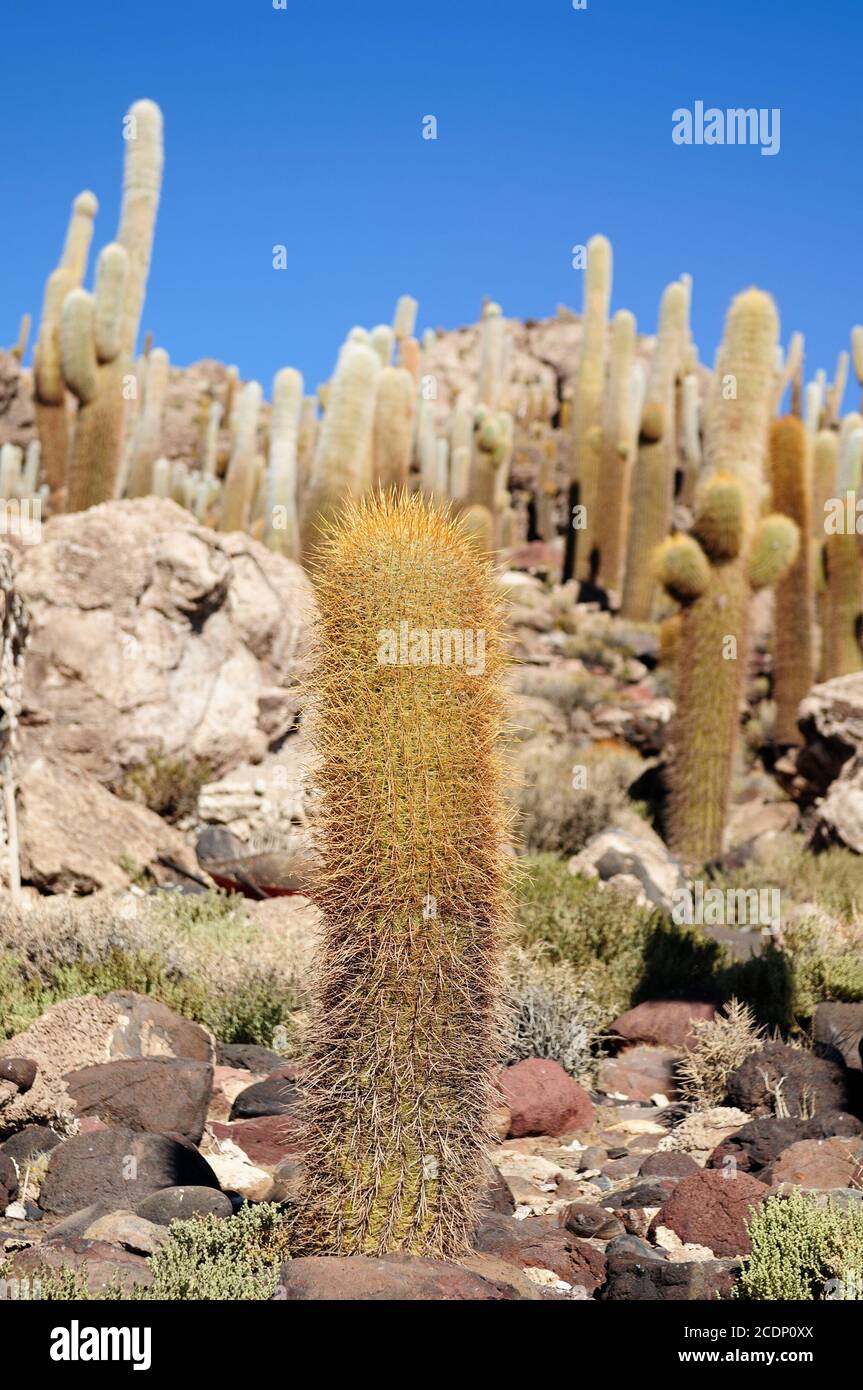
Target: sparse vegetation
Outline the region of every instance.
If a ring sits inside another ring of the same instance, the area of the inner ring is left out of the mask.
[[[752,1252],[740,1281],[739,1297],[750,1300],[830,1301],[863,1299],[863,1205],[852,1203],[844,1212],[831,1199],[823,1202],[813,1195],[794,1191],[786,1195],[771,1195],[754,1210],[749,1224]]]
[[[722,1104],[725,1098],[728,1079],[747,1057],[761,1048],[765,1030],[757,1024],[754,1014],[747,1006],[732,998],[714,1020],[693,1020],[694,1039],[689,1043],[677,1068],[678,1084],[682,1100],[695,1109],[703,1109]]]
[[[158,748],[151,750],[142,764],[131,769],[114,790],[117,795],[140,803],[173,824],[195,815],[200,790],[213,776],[213,766],[207,759],[170,756]]]

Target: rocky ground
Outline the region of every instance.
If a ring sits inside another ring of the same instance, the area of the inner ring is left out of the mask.
[[[234,1224],[248,1202],[289,1208],[303,1198],[304,1170],[299,1117],[304,982],[314,942],[314,796],[302,726],[302,670],[313,606],[303,571],[244,536],[213,534],[172,503],[147,498],[48,521],[41,546],[19,548],[20,589],[32,614],[19,764],[24,907],[14,910],[0,885],[0,1251],[7,1278],[32,1279],[41,1268],[77,1270],[92,1291],[152,1287],[173,1223],[199,1215]],[[708,924],[693,938],[668,936],[673,899],[686,880],[661,840],[665,741],[674,702],[654,626],[636,627],[577,603],[574,592],[546,582],[547,550],[537,543],[515,556],[503,578],[512,625],[512,762],[527,886],[520,891],[512,975],[520,1013],[498,1077],[497,1142],[489,1148],[487,1204],[469,1257],[456,1265],[408,1258],[274,1261],[268,1295],[282,1298],[675,1299],[729,1297],[746,1266],[753,1208],[793,1187],[851,1211],[863,1198],[863,974],[858,903],[863,892],[863,674],[816,687],[801,710],[804,745],[775,759],[769,751],[768,621],[759,624],[745,748],[722,862],[710,867],[711,882],[730,888],[775,886],[783,898],[777,929]],[[727,1007],[732,996],[752,1011],[735,1022]],[[233,887],[245,900],[217,898],[212,886]]]

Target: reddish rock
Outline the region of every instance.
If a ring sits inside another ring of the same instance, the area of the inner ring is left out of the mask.
[[[807,1121],[771,1116],[751,1121],[722,1141],[710,1156],[706,1165],[711,1168],[724,1168],[732,1159],[738,1170],[759,1174],[792,1146],[803,1140],[863,1136],[863,1122],[848,1114],[838,1111],[830,1111],[815,1116]]]
[[[640,1004],[622,1015],[609,1026],[608,1033],[622,1037],[628,1043],[657,1044],[680,1050],[694,1037],[692,1026],[693,1020],[710,1020],[715,1017],[716,1007],[711,1003],[670,1000],[651,1000]]]
[[[531,1135],[556,1136],[590,1127],[593,1117],[593,1105],[587,1092],[565,1072],[558,1063],[544,1059],[531,1058],[499,1071],[496,1081],[511,1115],[508,1137],[517,1138]]]
[[[181,1058],[132,1057],[80,1068],[65,1075],[64,1080],[79,1115],[88,1115],[150,1133],[174,1133],[196,1144],[201,1139],[213,1080],[213,1069],[209,1063]]]
[[[831,1138],[802,1140],[787,1147],[763,1172],[763,1179],[775,1185],[789,1183],[806,1189],[823,1190],[838,1188],[863,1188],[863,1139],[836,1136]]]
[[[19,1183],[15,1164],[10,1157],[0,1153],[0,1214],[4,1211],[7,1205],[14,1201],[18,1193]]]
[[[127,1292],[133,1292],[136,1286],[148,1286],[152,1281],[152,1273],[146,1258],[101,1240],[88,1240],[81,1237],[46,1241],[14,1255],[10,1262],[10,1274],[12,1278],[35,1280],[43,1270],[73,1270],[83,1275],[91,1296],[103,1292],[117,1281]]]
[[[706,1246],[719,1256],[736,1256],[750,1253],[751,1249],[747,1225],[752,1209],[768,1195],[769,1187],[745,1173],[735,1173],[731,1176],[712,1170],[703,1170],[678,1182],[673,1191],[652,1222],[651,1232],[663,1225],[675,1232],[684,1243]]]
[[[388,1255],[383,1257],[307,1257],[291,1260],[282,1266],[279,1285],[273,1297],[277,1301],[487,1301],[518,1300],[519,1296],[512,1287],[488,1280],[458,1265],[437,1260],[405,1255]]]
[[[288,1155],[302,1154],[304,1148],[302,1126],[295,1116],[277,1115],[225,1123],[213,1122],[210,1127],[216,1139],[229,1139],[242,1151],[253,1165],[269,1171]]]
[[[605,1281],[605,1258],[600,1250],[575,1236],[552,1218],[537,1217],[521,1220],[496,1214],[483,1222],[477,1232],[474,1241],[475,1249],[482,1253],[491,1254],[520,1267],[550,1269],[568,1283],[585,1288],[592,1293]]]
[[[675,1069],[680,1059],[680,1052],[668,1048],[649,1045],[640,1045],[626,1049],[616,1057],[604,1059],[599,1068],[597,1086],[600,1091],[606,1094],[622,1095],[633,1101],[646,1102],[655,1094],[661,1094],[672,1100],[677,1095]]]

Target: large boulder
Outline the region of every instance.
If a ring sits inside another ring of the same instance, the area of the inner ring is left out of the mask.
[[[579,1239],[566,1225],[556,1224],[553,1218],[535,1217],[519,1220],[510,1215],[494,1214],[482,1222],[474,1237],[474,1247],[479,1252],[493,1255],[522,1268],[550,1269],[570,1285],[578,1285],[592,1293],[604,1282],[605,1262],[602,1252],[586,1240]]]
[[[518,1138],[530,1135],[545,1135],[554,1137],[565,1133],[590,1128],[593,1115],[593,1105],[587,1092],[565,1072],[558,1063],[548,1059],[530,1058],[503,1069],[497,1074],[496,1083],[510,1112],[508,1137]]]
[[[602,1059],[597,1072],[597,1089],[607,1095],[618,1095],[637,1102],[647,1102],[655,1095],[664,1095],[668,1100],[677,1096],[676,1069],[681,1059],[681,1050],[658,1046],[643,1045],[626,1048],[617,1056]]]
[[[821,1045],[834,1048],[842,1057],[847,1067],[858,1071],[863,1070],[863,1002],[828,1002],[819,1003],[815,1011],[813,1031],[815,1042]]]
[[[607,1249],[607,1281],[601,1297],[605,1301],[701,1301],[731,1298],[739,1267],[735,1260],[690,1260],[672,1259],[667,1253],[652,1247],[644,1240],[632,1235],[626,1235],[611,1241]]]
[[[79,1116],[94,1116],[108,1123],[116,1123],[147,1132],[176,1134],[197,1144],[202,1137],[213,1078],[213,1069],[208,1063],[181,1058],[138,1057],[112,1061],[80,1068],[65,1075],[65,1084]]]
[[[144,868],[158,881],[170,881],[175,876],[164,868],[162,860],[169,859],[189,871],[196,870],[195,857],[183,836],[145,806],[115,796],[94,777],[59,763],[56,758],[37,757],[23,763],[19,778],[21,865],[22,879],[45,893],[89,894],[99,890],[127,888],[136,872]]]
[[[848,1109],[849,1087],[848,1073],[841,1063],[780,1042],[769,1042],[749,1057],[729,1077],[727,1092],[729,1103],[756,1116],[767,1116],[775,1113],[780,1103],[786,1114],[792,1117]]]
[[[834,1189],[859,1188],[863,1185],[863,1138],[834,1136],[826,1139],[805,1139],[790,1145],[763,1171],[763,1179],[775,1185],[790,1184],[799,1188],[826,1191]]]
[[[89,773],[108,786],[120,782],[129,768],[146,763],[155,748],[184,759],[203,758],[218,772],[264,756],[295,724],[299,701],[297,680],[313,608],[312,588],[300,567],[241,533],[221,534],[202,526],[174,502],[152,498],[109,502],[79,514],[54,516],[44,527],[41,545],[21,548],[17,583],[31,615],[31,639],[25,671],[25,699],[31,723],[37,722],[39,753]]]
[[[193,1146],[165,1135],[139,1133],[123,1127],[112,1127],[72,1136],[52,1151],[46,1176],[40,1189],[39,1204],[43,1211],[56,1215],[66,1215],[95,1204],[103,1204],[107,1210],[127,1210],[153,1193],[178,1186],[219,1187],[215,1173]]]
[[[637,1005],[616,1019],[608,1028],[608,1033],[619,1037],[630,1043],[656,1044],[678,1049],[683,1048],[693,1039],[693,1024],[698,1020],[710,1021],[716,1016],[716,1007],[713,1003],[676,1000],[649,1000]]]
[[[214,1041],[205,1028],[175,1014],[159,1001],[127,991],[115,991],[103,997],[84,995],[53,1005],[24,1032],[0,1044],[0,1056],[29,1056],[39,1065],[33,1087],[8,1102],[0,1113],[0,1126],[9,1132],[29,1124],[50,1124],[57,1116],[73,1118],[78,1110],[65,1078],[68,1074],[124,1058],[181,1058],[210,1067],[215,1053]]]
[[[686,1244],[708,1247],[717,1256],[737,1256],[750,1253],[751,1245],[747,1228],[752,1208],[765,1199],[770,1189],[766,1185],[745,1173],[723,1173],[712,1170],[703,1170],[679,1181],[654,1218],[651,1229],[655,1233],[661,1226],[670,1229]]]
[[[816,685],[800,704],[798,722],[806,743],[802,748],[789,752],[777,765],[776,771],[792,795],[805,805],[815,804],[811,822],[813,842],[817,845],[841,843],[858,853],[863,852],[863,670]]]
[[[751,1121],[719,1144],[708,1160],[708,1167],[759,1174],[771,1164],[787,1149],[803,1140],[828,1138],[834,1136],[855,1137],[863,1135],[863,1123],[852,1116],[840,1111],[830,1111],[806,1120],[769,1116]]]

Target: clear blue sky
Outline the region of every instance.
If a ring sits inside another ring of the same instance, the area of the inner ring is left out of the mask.
[[[0,235],[1,342],[14,342],[21,311],[39,313],[44,279],[59,255],[70,199],[91,186],[101,201],[95,247],[112,238],[116,228],[122,161],[121,119],[131,100],[147,95],[162,104],[166,127],[166,173],[144,324],[179,364],[215,355],[269,386],[277,367],[297,365],[312,388],[329,374],[340,339],[353,324],[388,320],[400,292],[420,299],[420,327],[472,323],[485,293],[499,300],[508,315],[541,317],[561,302],[581,307],[580,275],[571,268],[570,248],[599,230],[611,237],[615,255],[614,305],[633,309],[641,331],[652,331],[662,285],[685,269],[694,275],[694,327],[703,358],[710,363],[729,297],[754,282],[778,298],[784,340],[797,327],[807,334],[807,368],[831,367],[854,322],[863,321],[863,220],[861,216],[861,0],[589,0],[585,12],[562,0],[291,0],[284,11],[260,0],[25,0],[4,10],[4,213]],[[781,152],[771,159],[752,147],[677,147],[671,141],[672,111],[701,99],[709,105],[781,108]],[[422,118],[433,113],[440,124],[437,142],[422,140]],[[272,270],[273,244],[288,246],[288,270]]]

